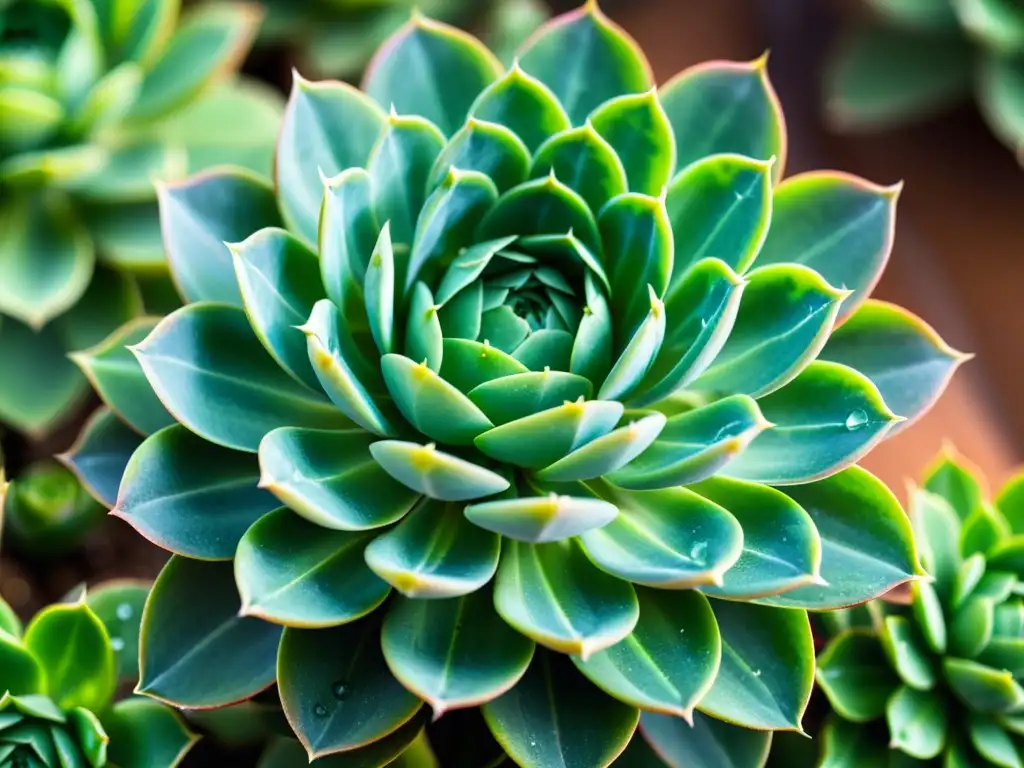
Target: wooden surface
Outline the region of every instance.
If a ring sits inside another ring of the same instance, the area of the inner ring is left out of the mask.
[[[786,53],[749,0],[652,0],[621,6],[614,15],[646,51],[660,83],[690,64],[717,58],[751,60],[774,44],[768,71],[777,83],[777,71],[805,81],[780,94],[790,127],[790,172],[814,167],[843,169],[887,185],[902,178],[907,182],[899,203],[896,244],[890,266],[874,296],[900,303],[928,320],[955,348],[979,354],[962,368],[935,408],[910,429],[877,448],[863,463],[903,496],[906,479],[917,478],[948,440],[982,469],[996,486],[1010,474],[1019,458],[1019,435],[1024,434],[1024,401],[1014,397],[1024,379],[1021,357],[1024,345],[1024,279],[1024,175],[1007,152],[993,142],[970,110],[945,122],[882,137],[839,138],[828,135],[820,123],[816,104],[808,104],[807,92],[816,100],[817,74],[797,62],[785,70]],[[809,34],[797,35],[801,46],[815,44],[816,27]],[[804,89],[801,104],[790,95]],[[778,4],[785,15],[786,0],[768,0]]]

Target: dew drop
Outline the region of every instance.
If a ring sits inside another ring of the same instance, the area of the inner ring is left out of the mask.
[[[755,678],[757,678],[761,677],[762,671],[759,669],[755,670],[752,673]]]
[[[866,424],[868,420],[868,417],[865,411],[861,409],[858,409],[851,412],[847,417],[845,423],[846,428],[851,431],[858,429]]]
[[[116,652],[123,650],[125,644],[123,638],[116,637],[111,639],[111,645],[112,649]]]
[[[133,609],[131,605],[127,603],[120,603],[116,609],[116,615],[118,619],[125,621],[132,617]]]
[[[691,560],[698,564],[704,565],[706,552],[708,545],[706,541],[698,541],[691,548],[689,554]]]
[[[314,707],[313,711],[315,716],[322,718],[327,716],[328,712],[326,707],[322,704],[317,703]]]
[[[342,701],[346,699],[350,692],[348,685],[341,681],[337,681],[332,686],[332,694],[336,700]]]

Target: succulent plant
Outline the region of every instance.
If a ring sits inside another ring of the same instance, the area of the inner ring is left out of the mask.
[[[922,488],[912,490],[911,514],[923,562],[931,578],[912,582],[908,602],[877,600],[859,608],[827,617],[834,636],[820,657],[816,677],[834,712],[822,735],[823,766],[884,764],[888,747],[916,759],[955,768],[980,765],[1018,767],[1024,764],[1024,727],[1021,717],[1024,705],[1024,473],[1011,479],[991,502],[977,474],[949,450],[930,469]]]
[[[507,62],[517,46],[548,14],[544,0],[395,0],[262,0],[268,16],[261,32],[261,39],[272,44],[291,44],[304,72],[311,75],[351,78],[358,77],[374,52],[384,41],[407,21],[412,10],[461,26],[478,25],[486,30],[488,42],[502,60]]]
[[[86,596],[83,591],[77,599],[43,608],[24,629],[10,607],[0,598],[0,765],[16,768],[100,768],[104,766],[143,766],[157,768],[176,766],[198,738],[173,709],[147,698],[135,696],[113,703],[118,680],[130,679],[138,673],[135,643],[147,587],[132,583],[108,582]]]
[[[154,310],[169,291],[152,179],[176,178],[214,164],[235,163],[268,173],[282,101],[263,85],[227,79],[248,49],[260,16],[251,6],[227,5],[197,8],[178,21],[179,0],[8,0],[0,4],[0,361],[0,422],[35,436],[48,432],[90,389],[65,352],[92,346],[148,305]]]
[[[1024,113],[1019,106],[1024,89],[1024,7],[1013,0],[865,0],[874,16],[851,27],[834,52],[826,80],[827,114],[837,128],[853,131],[878,130],[932,116],[973,96],[994,135],[1016,152],[1024,142]]]
[[[894,495],[854,461],[927,409],[963,358],[905,310],[867,298],[890,253],[897,191],[834,172],[782,177],[786,130],[762,60],[697,65],[657,90],[642,51],[592,3],[539,28],[508,70],[474,37],[418,15],[381,47],[360,89],[296,78],[278,143],[275,189],[240,172],[214,172],[162,188],[160,202],[169,261],[188,304],[162,320],[136,320],[81,356],[106,403],[66,459],[113,512],[173,555],[155,583],[142,623],[140,692],[185,708],[217,707],[248,698],[276,682],[286,716],[309,757],[379,766],[401,754],[433,714],[471,718],[453,739],[462,747],[484,722],[502,751],[522,766],[582,766],[679,764],[703,754],[735,753],[737,765],[760,765],[774,729],[798,729],[814,679],[809,613],[861,603],[920,573],[911,530]],[[475,768],[496,760],[461,755],[448,763]]]

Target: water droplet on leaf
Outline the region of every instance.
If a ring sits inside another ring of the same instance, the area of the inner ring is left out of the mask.
[[[112,649],[116,652],[123,650],[124,646],[124,640],[118,637],[114,637],[116,638],[111,638],[111,645]]]
[[[339,681],[332,684],[332,694],[338,701],[344,700],[349,696],[349,687],[343,682]]]
[[[868,420],[868,417],[865,411],[861,409],[858,409],[851,412],[844,423],[847,429],[852,431],[858,429],[866,424]]]
[[[704,565],[706,552],[708,545],[706,541],[701,541],[694,544],[691,548],[689,554],[691,560],[700,565]]]
[[[118,619],[125,621],[132,617],[133,609],[131,605],[127,603],[120,603],[116,609],[116,615]]]
[[[322,717],[326,717],[328,713],[327,708],[323,705],[318,703],[314,707],[313,711],[315,716],[322,718]]]

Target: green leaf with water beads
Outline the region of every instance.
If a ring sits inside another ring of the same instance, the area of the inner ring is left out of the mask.
[[[253,455],[234,451],[206,442],[178,424],[160,431],[146,439],[128,462],[113,514],[125,520],[147,539],[173,552],[202,559],[230,559],[240,538],[254,521],[280,505],[272,495],[258,488],[259,470]]]
[[[388,735],[413,718],[422,705],[421,700],[401,686],[387,668],[377,637],[379,622],[371,618],[333,628],[316,630],[287,628],[282,636],[278,656],[278,684],[283,708],[290,724],[312,759],[366,746]]]
[[[637,45],[592,2],[576,11],[551,20],[535,32],[519,52],[520,61],[524,69],[549,86],[564,106],[573,124],[581,125],[592,110],[610,99],[624,94],[645,92],[653,86],[653,76],[647,62]],[[578,52],[570,60],[565,57],[566,50]]]
[[[449,710],[474,706],[497,697],[512,687],[525,673],[534,653],[534,643],[508,626],[496,613],[487,590],[478,590],[468,595],[444,600],[399,599],[391,606],[385,619],[381,636],[382,649],[389,668],[404,685],[426,701],[433,710],[435,719]],[[463,630],[466,624],[473,627],[472,634]]]
[[[381,527],[396,522],[412,508],[419,495],[392,479],[370,452],[375,436],[361,430],[334,431],[292,428],[280,428],[267,434],[261,442],[259,449],[260,487],[269,491],[298,514],[317,525],[329,529],[357,531]]]
[[[386,109],[392,108],[403,114],[421,115],[433,122],[447,135],[452,135],[463,123],[475,98],[502,73],[501,65],[491,52],[476,39],[456,28],[416,15],[407,25],[390,38],[388,45],[380,50],[369,66],[364,77],[362,89]]]
[[[107,631],[117,667],[119,682],[137,680],[139,672],[139,639],[143,609],[150,590],[151,583],[127,579],[104,581],[86,593],[86,603],[104,625]]]
[[[683,168],[710,155],[725,153],[733,153],[764,161],[777,157],[773,175],[775,181],[782,177],[786,152],[786,128],[780,104],[767,76],[767,55],[750,62],[731,62],[721,61],[699,64],[681,72],[660,88],[659,96],[674,132],[677,151],[677,168]]]
[[[470,523],[459,506],[425,498],[410,514],[395,527],[377,538],[367,547],[365,559],[371,569],[407,597],[427,599],[455,597],[479,590],[492,578],[498,566],[500,538],[491,532]]]
[[[723,576],[742,554],[742,530],[737,520],[723,508],[687,489],[676,487],[655,491],[626,491],[596,480],[593,487],[600,495],[618,508],[619,515],[609,525],[582,533],[581,542],[588,556],[600,568],[626,581],[662,589],[688,589],[703,585],[722,583]]]
[[[347,84],[336,82],[312,83],[295,74],[292,89],[282,122],[275,163],[275,168],[281,212],[290,229],[311,243],[317,242],[317,220],[324,189],[320,173],[329,179],[347,168],[364,167],[388,117],[369,97]]]

